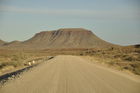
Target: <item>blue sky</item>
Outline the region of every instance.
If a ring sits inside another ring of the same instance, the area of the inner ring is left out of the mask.
[[[7,41],[20,40],[22,41],[30,38],[36,33],[46,30],[53,30],[61,28],[71,28],[69,27],[78,28],[85,28],[91,30],[98,36],[107,41],[117,44],[125,45],[136,44],[140,43],[140,6],[140,0],[0,0],[0,39]]]

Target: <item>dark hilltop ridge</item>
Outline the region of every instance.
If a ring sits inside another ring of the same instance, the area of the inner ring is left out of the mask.
[[[96,36],[92,31],[81,28],[62,28],[64,29],[60,29],[51,31],[43,31],[34,35],[33,37],[27,40],[22,42],[16,41],[15,41],[8,43],[4,44],[3,42],[2,44],[0,43],[1,47],[0,48],[18,49],[63,49],[80,48],[104,48],[117,47],[119,46],[105,41]]]

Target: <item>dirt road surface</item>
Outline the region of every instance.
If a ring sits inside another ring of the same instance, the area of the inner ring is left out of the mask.
[[[60,55],[62,56],[58,56],[51,60],[47,62],[45,62],[38,66],[34,68],[33,68],[29,71],[25,72],[18,78],[14,80],[12,80],[8,82],[1,88],[0,89],[0,93],[140,93],[140,83],[118,73],[115,73],[106,68],[101,67],[89,62],[87,62],[87,60],[80,58],[82,57],[74,56],[69,56],[71,55],[66,56]]]

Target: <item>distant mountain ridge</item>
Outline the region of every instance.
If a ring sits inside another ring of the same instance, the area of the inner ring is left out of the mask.
[[[81,28],[62,28],[64,29],[60,29],[51,31],[43,31],[39,33],[35,34],[35,36],[34,36],[28,40],[21,42],[12,43],[12,45],[10,44],[2,46],[5,47],[10,47],[12,50],[12,48],[23,49],[54,49],[71,48],[103,48],[116,47],[117,45],[112,44],[103,40],[98,37],[93,33],[92,32],[92,31]]]
[[[15,41],[11,41],[11,42],[4,43],[4,45],[11,45],[20,44],[21,42],[16,40]]]

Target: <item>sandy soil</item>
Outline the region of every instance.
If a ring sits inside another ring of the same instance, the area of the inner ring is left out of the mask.
[[[74,56],[58,56],[53,59],[42,64],[34,68],[29,71],[24,73],[18,78],[14,80],[12,80],[8,82],[0,89],[0,93],[140,93],[140,83],[136,81],[130,79],[125,76],[121,75],[121,73],[114,73],[113,71],[109,71],[109,70],[91,63],[86,60],[81,58],[82,57]]]

